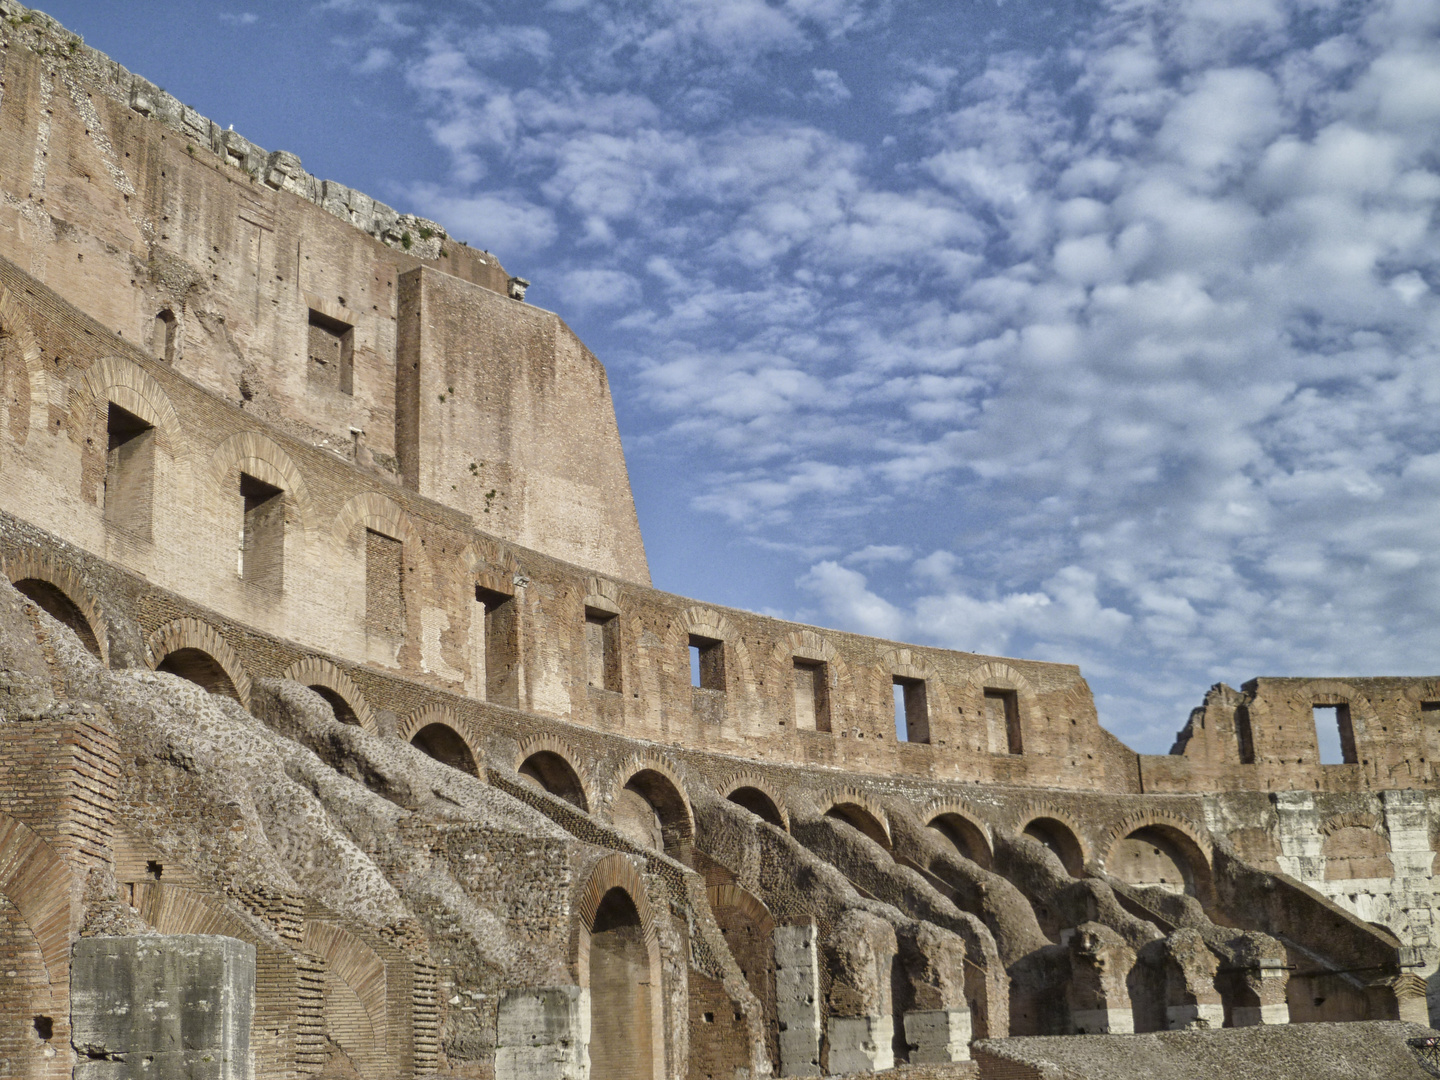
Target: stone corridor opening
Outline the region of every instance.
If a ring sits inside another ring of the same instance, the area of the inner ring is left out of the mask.
[[[658,974],[653,969],[638,910],[626,890],[616,887],[607,891],[596,910],[589,948],[591,1019],[590,1080],[644,1080],[654,1075],[656,1050],[653,1028],[653,997]]]

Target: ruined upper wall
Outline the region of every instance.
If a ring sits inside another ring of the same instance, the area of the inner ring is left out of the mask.
[[[557,316],[525,304],[495,257],[453,242],[437,223],[401,215],[357,192],[304,174],[293,154],[266,153],[87,47],[47,16],[0,1],[0,5],[0,253],[83,311],[217,396],[301,441],[356,464],[381,483],[409,487],[483,520],[490,533],[623,580],[648,583],[649,574],[604,368]],[[423,269],[425,283],[402,313],[402,278]]]

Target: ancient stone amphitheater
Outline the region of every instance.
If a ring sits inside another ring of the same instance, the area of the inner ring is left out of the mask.
[[[1433,931],[1440,678],[1267,678],[1209,690],[1167,756],[1137,755],[1105,731],[1077,667],[898,645],[717,607],[652,589],[604,369],[557,315],[534,307],[494,257],[225,131],[42,15],[0,0],[0,570],[0,935],[0,1076],[75,1078],[495,1077],[704,1080],[900,1071],[916,1077],[1424,1076],[1403,1043],[1427,1022],[1427,984],[1440,958]],[[1320,764],[1316,722],[1338,726],[1344,763]]]

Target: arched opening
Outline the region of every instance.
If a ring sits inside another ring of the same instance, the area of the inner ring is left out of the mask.
[[[826,812],[825,816],[846,822],[888,851],[891,847],[890,841],[882,824],[868,809],[856,803],[837,803]]]
[[[337,721],[357,726],[362,726],[357,714],[347,701],[340,694],[330,687],[316,684],[308,687],[327,701],[331,706]]]
[[[15,582],[14,587],[48,614],[74,632],[86,649],[98,658],[102,656],[98,638],[82,610],[65,592],[51,582],[37,578],[26,578]]]
[[[1078,839],[1070,828],[1054,818],[1037,818],[1026,825],[1022,833],[1040,842],[1057,856],[1067,873],[1074,877],[1082,877],[1084,861],[1083,850]]]
[[[210,693],[229,697],[239,700],[239,695],[233,682],[220,663],[207,653],[197,648],[181,648],[168,653],[157,666],[156,670],[170,673],[197,684]]]
[[[442,723],[433,723],[419,729],[410,740],[413,745],[432,758],[444,764],[478,778],[479,770],[475,757],[465,740],[451,727]]]
[[[589,969],[591,1012],[590,1075],[593,1080],[640,1080],[654,1076],[655,1050],[652,1026],[652,996],[659,973],[651,969],[650,951],[645,940],[639,913],[628,892],[617,886],[606,892],[596,910],[589,946]]]
[[[764,1035],[771,1062],[779,1063],[779,1027],[777,1007],[774,918],[760,900],[735,883],[709,886],[707,895],[714,917],[734,960],[760,1004],[764,1021]]]
[[[1107,871],[1121,880],[1138,887],[1157,888],[1173,893],[1195,895],[1196,891],[1193,871],[1184,856],[1159,829],[1146,827],[1134,831],[1119,842],[1108,860]]]
[[[568,802],[582,810],[588,810],[588,804],[580,777],[567,760],[558,753],[551,751],[539,751],[528,756],[518,770],[520,776],[543,790]]]
[[[955,813],[942,813],[930,821],[928,827],[946,840],[960,856],[988,870],[992,864],[992,854],[986,836],[979,826],[962,815]]]
[[[5,1075],[38,1077],[45,1074],[47,1059],[52,1058],[59,1047],[53,1042],[55,1016],[46,966],[38,941],[18,909],[4,896],[0,894],[0,955],[6,956],[4,977],[0,977],[0,1051],[7,1060]]]
[[[727,796],[729,801],[738,805],[765,821],[783,830],[785,826],[784,818],[774,800],[761,789],[753,786],[744,786],[736,789]]]
[[[689,809],[682,795],[667,776],[655,769],[643,769],[631,777],[614,801],[611,820],[619,830],[637,843],[661,851],[679,861],[688,862],[693,833]]]

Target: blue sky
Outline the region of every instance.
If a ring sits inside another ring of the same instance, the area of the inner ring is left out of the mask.
[[[973,0],[553,0],[541,2],[52,3],[44,8],[94,45],[260,145],[299,153],[308,169],[435,219],[534,283],[529,299],[562,314],[609,367],[655,584],[711,601],[921,643],[1081,664],[1106,724],[1139,750],[1162,752],[1209,684],[1258,676],[1440,673],[1440,242],[1440,5],[1432,1],[1186,0],[1040,4]]]

